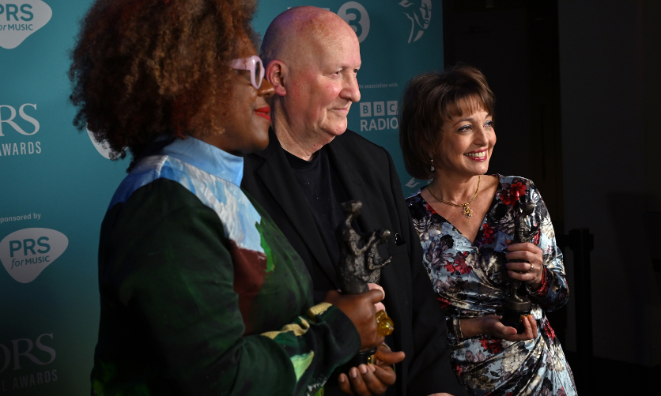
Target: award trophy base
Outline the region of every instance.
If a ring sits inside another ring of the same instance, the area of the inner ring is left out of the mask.
[[[341,372],[344,372],[348,374],[349,369],[353,367],[357,367],[361,364],[375,364],[375,354],[378,348],[373,348],[365,351],[360,351],[349,361],[340,367]],[[394,330],[394,326],[392,321],[388,316],[385,311],[381,310],[376,313],[377,333],[381,336],[389,336]]]
[[[507,299],[503,301],[503,312],[502,323],[506,325],[515,328],[518,334],[524,333],[523,317],[531,314],[531,301],[518,301],[511,299]]]

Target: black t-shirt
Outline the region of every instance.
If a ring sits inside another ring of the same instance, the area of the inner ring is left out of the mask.
[[[339,264],[340,254],[338,242],[340,227],[344,221],[345,215],[339,203],[348,200],[347,195],[335,171],[331,168],[326,147],[322,147],[311,161],[305,161],[285,151],[287,159],[306,200],[310,209],[325,246],[334,265]]]

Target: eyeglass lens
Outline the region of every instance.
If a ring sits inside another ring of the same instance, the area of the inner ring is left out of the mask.
[[[253,75],[252,77],[255,83],[255,87],[258,89],[261,87],[262,81],[264,74],[263,66],[261,60],[255,60],[254,63]]]

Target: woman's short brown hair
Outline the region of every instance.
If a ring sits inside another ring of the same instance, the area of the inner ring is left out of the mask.
[[[81,23],[81,29],[73,53],[69,76],[74,88],[69,100],[78,108],[74,124],[80,131],[87,126],[97,140],[107,142],[114,158],[124,157],[124,149],[129,147],[135,159],[147,145],[160,135],[183,137],[187,135],[198,136],[223,131],[218,121],[222,117],[230,87],[230,70],[228,63],[236,54],[239,41],[255,37],[250,24],[256,1],[236,0],[97,0]]]
[[[401,106],[399,126],[400,145],[407,171],[414,177],[420,179],[428,179],[433,175],[430,169],[432,157],[442,141],[442,132],[445,122],[463,113],[464,109],[472,112],[476,106],[482,107],[493,116],[494,112],[495,98],[487,83],[485,76],[476,68],[464,65],[458,65],[441,72],[436,72],[419,75],[410,80],[404,92]]]

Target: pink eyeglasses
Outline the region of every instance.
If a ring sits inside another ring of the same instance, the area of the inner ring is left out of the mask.
[[[262,83],[265,73],[262,61],[257,55],[255,55],[245,58],[234,59],[230,63],[230,67],[237,70],[250,70],[251,82],[252,86],[256,89],[259,89]]]

